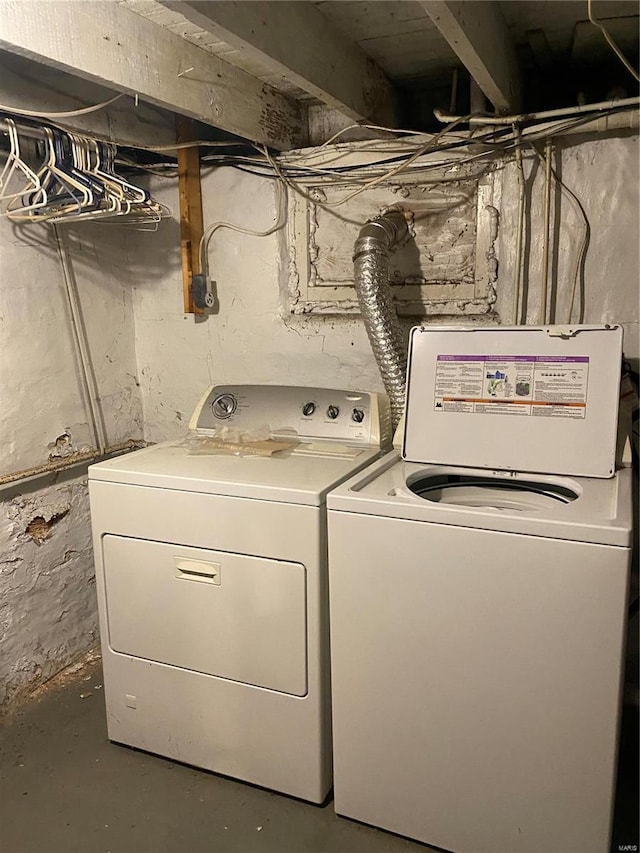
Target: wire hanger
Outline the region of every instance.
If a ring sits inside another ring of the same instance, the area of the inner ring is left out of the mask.
[[[6,216],[13,221],[61,223],[82,220],[120,221],[143,226],[143,230],[155,230],[161,219],[172,214],[169,208],[153,199],[149,191],[130,182],[115,172],[116,145],[48,125],[27,124],[24,131],[33,136],[35,131],[41,140],[37,147],[41,163],[34,171],[20,154],[19,123],[8,117],[4,122],[10,143],[10,150],[0,176],[0,215]],[[18,186],[18,180],[22,181],[21,187],[14,192],[14,186]]]

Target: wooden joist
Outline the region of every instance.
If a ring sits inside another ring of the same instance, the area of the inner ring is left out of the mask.
[[[42,65],[12,54],[0,52],[0,103],[14,108],[19,111],[24,109],[41,110],[45,113],[75,110],[87,104],[104,102],[114,95],[113,91],[53,68]],[[89,134],[125,145],[136,146],[165,146],[175,141],[174,115],[157,107],[140,102],[138,108],[132,110],[130,98],[123,98],[116,101],[107,108],[83,115],[60,118],[56,122],[81,134]]]
[[[357,45],[346,38],[309,2],[265,2],[221,0],[159,0],[162,4],[182,14],[190,21],[255,60],[271,74],[281,75],[301,89],[356,121],[390,124],[395,123],[394,90],[381,69]]]
[[[26,57],[47,66],[57,68],[118,91],[140,96],[142,100],[280,150],[286,150],[304,145],[306,130],[302,107],[269,86],[116,2],[75,2],[68,0],[35,3],[18,0],[3,0],[0,4],[0,49]]]
[[[521,85],[515,51],[507,26],[498,3],[485,0],[443,0],[418,0],[445,39],[495,108],[501,114],[518,113],[521,107]]]

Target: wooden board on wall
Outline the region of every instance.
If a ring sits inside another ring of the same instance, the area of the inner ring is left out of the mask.
[[[200,168],[200,152],[198,146],[179,148],[177,152],[178,162],[181,249],[184,313],[201,314],[206,313],[205,309],[195,306],[193,298],[192,279],[194,275],[201,273],[200,244],[203,232],[203,217]],[[193,140],[191,120],[176,116],[176,137],[178,143]]]

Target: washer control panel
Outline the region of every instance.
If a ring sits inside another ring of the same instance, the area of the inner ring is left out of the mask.
[[[390,445],[391,435],[389,408],[386,396],[376,393],[290,386],[226,385],[211,387],[202,398],[191,419],[190,428],[199,432],[213,434],[225,426],[251,436],[251,433],[294,434],[301,438],[325,439],[379,446]]]

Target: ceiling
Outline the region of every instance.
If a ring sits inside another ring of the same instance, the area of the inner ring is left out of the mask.
[[[188,129],[178,131],[180,140],[205,139],[219,144],[243,139],[282,151],[320,144],[347,125],[371,125],[431,132],[442,127],[433,112],[512,115],[639,96],[637,80],[640,0],[591,0],[593,23],[589,20],[589,0],[257,0],[112,0],[99,2],[67,0],[0,0],[0,91],[3,103],[17,110],[38,108],[42,99],[58,109],[82,108],[68,122],[125,144],[156,145],[175,141],[175,115],[192,121]],[[96,112],[84,105],[115,99],[112,106]],[[606,40],[602,25],[623,55],[623,61]],[[617,108],[636,107],[639,102],[626,100]]]
[[[510,54],[509,76],[516,78],[519,94],[501,105],[486,101],[486,111],[533,111],[638,94],[638,86],[606,42],[602,32],[588,20],[588,0],[504,0],[500,2],[433,3],[416,0],[326,0],[303,2],[190,2],[186,0],[120,0],[129,9],[252,75],[289,97],[305,104],[325,103],[341,112],[340,104],[318,92],[287,52],[294,53],[298,39],[309,52],[335,38],[345,54],[349,51],[361,53],[389,84],[396,106],[394,123],[425,131],[434,127],[433,107],[465,114],[471,110],[469,64],[474,68],[474,50]],[[636,69],[638,64],[638,18],[640,3],[633,0],[593,0],[592,15],[604,25]],[[457,49],[456,34],[433,20],[441,6],[472,13],[470,19],[460,18],[472,44],[470,48]],[[262,41],[253,38],[258,27],[263,32],[271,26],[281,34]],[[489,22],[497,33],[481,32],[489,13],[495,17]],[[243,15],[250,21],[245,30],[237,22]],[[497,36],[497,44],[484,46],[487,37]],[[291,20],[291,32],[286,32],[286,22]],[[482,89],[482,73],[477,74]]]

